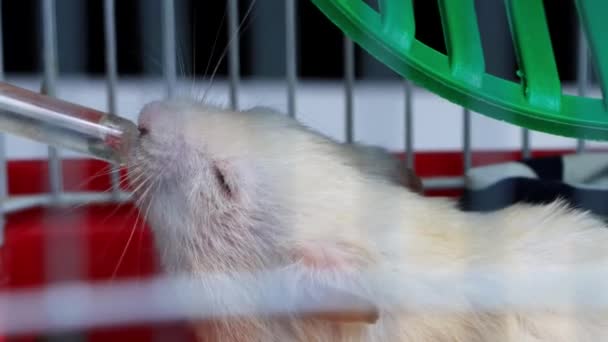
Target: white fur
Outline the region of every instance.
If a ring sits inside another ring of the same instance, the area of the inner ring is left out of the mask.
[[[425,198],[405,190],[383,172],[370,171],[357,163],[349,147],[329,140],[277,113],[260,111],[239,113],[189,102],[165,102],[148,106],[142,112],[141,119],[151,133],[142,139],[131,157],[132,177],[147,175],[155,178],[149,191],[141,194],[141,210],[149,213],[148,219],[154,231],[159,252],[168,272],[202,275],[211,272],[231,272],[295,267],[305,278],[314,279],[322,274],[305,262],[307,257],[329,262],[324,270],[336,271],[317,280],[338,288],[347,286],[371,297],[381,310],[380,320],[374,324],[349,324],[296,318],[221,320],[203,328],[208,338],[225,341],[608,341],[608,321],[604,312],[510,311],[478,311],[479,294],[455,291],[455,298],[439,291],[423,279],[408,276],[408,271],[424,269],[452,274],[478,268],[512,272],[558,267],[577,268],[593,263],[608,266],[608,232],[600,221],[585,213],[570,210],[561,203],[544,206],[516,206],[491,214],[462,213],[446,200]],[[420,311],[420,307],[408,307],[408,298],[453,302],[468,310],[457,312]],[[226,192],[214,171],[219,166],[230,191]],[[361,275],[376,271],[376,280]]]

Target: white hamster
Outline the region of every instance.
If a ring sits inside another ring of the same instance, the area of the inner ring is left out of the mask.
[[[140,137],[129,158],[129,173],[140,204],[154,233],[157,247],[166,272],[194,275],[212,272],[233,272],[270,269],[291,266],[314,279],[317,270],[335,271],[337,276],[324,282],[340,282],[340,274],[351,274],[355,280],[358,273],[372,269],[385,270],[401,282],[416,282],[399,272],[407,267],[453,271],[463,270],[472,265],[514,269],[530,266],[578,266],[593,262],[608,263],[608,231],[600,221],[584,213],[573,211],[558,203],[546,206],[516,206],[490,214],[463,213],[447,200],[426,198],[387,179],[387,173],[370,170],[354,156],[351,146],[335,142],[283,115],[270,111],[238,112],[184,100],[168,100],[147,104],[139,115]],[[201,340],[240,341],[589,341],[608,340],[608,319],[585,313],[574,315],[551,312],[478,312],[472,302],[470,312],[457,314],[396,312],[378,300],[379,318],[374,323],[291,317],[282,319],[254,318],[227,319],[198,326]],[[421,284],[416,293],[407,293],[413,297],[434,295],[433,290]],[[361,287],[374,286],[361,279]]]

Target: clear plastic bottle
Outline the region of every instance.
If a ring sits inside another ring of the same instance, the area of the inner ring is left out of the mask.
[[[117,116],[50,97],[5,83],[0,82],[0,131],[17,135],[55,146],[89,154],[101,159],[124,165],[130,147],[138,134],[138,129],[133,122]]]

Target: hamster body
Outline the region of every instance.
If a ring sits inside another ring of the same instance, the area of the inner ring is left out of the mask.
[[[231,273],[292,267],[306,277],[314,278],[319,270],[335,272],[336,276],[320,280],[339,287],[343,273],[359,288],[391,287],[390,283],[377,284],[356,276],[367,270],[385,270],[385,281],[394,277],[396,283],[411,282],[418,293],[407,293],[413,297],[433,295],[432,290],[405,277],[403,270],[410,268],[456,271],[472,266],[493,266],[508,269],[524,269],[529,266],[579,266],[594,262],[608,263],[608,232],[600,221],[584,213],[572,211],[559,203],[546,206],[519,205],[491,214],[462,213],[448,200],[425,198],[400,186],[384,167],[367,168],[368,157],[353,152],[352,147],[334,142],[282,115],[270,111],[236,112],[188,101],[173,100],[148,104],[140,113],[139,124],[142,134],[129,159],[129,172],[140,207],[153,231],[157,248],[166,272],[195,276],[215,272]],[[549,312],[533,313],[485,313],[476,311],[473,302],[468,313],[417,313],[397,312],[378,297],[379,318],[375,323],[338,321],[294,317],[231,319],[197,325],[201,341],[568,341],[608,341],[608,320],[606,316]],[[467,302],[467,298],[449,299]]]
[[[422,194],[424,190],[423,185],[421,180],[412,170],[408,168],[405,162],[399,160],[393,156],[386,150],[382,148],[374,146],[369,146],[358,144],[350,144],[345,147],[345,154],[353,159],[356,167],[375,176],[385,177],[409,189],[414,192]]]
[[[344,143],[342,153],[343,157],[347,159],[361,171],[371,173],[369,174],[390,180],[404,186],[414,192],[420,193],[424,192],[422,181],[407,165],[404,160],[400,160],[394,156],[386,149],[376,146],[357,144],[350,144]],[[255,107],[245,111],[249,113],[273,114],[277,116],[284,114],[271,108],[265,107]]]

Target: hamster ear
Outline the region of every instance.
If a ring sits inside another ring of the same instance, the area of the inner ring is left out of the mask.
[[[362,323],[373,324],[379,319],[379,309],[372,301],[345,290],[332,287],[326,279],[319,279],[319,274],[335,273],[338,277],[340,273],[356,274],[357,270],[362,262],[361,255],[348,253],[355,252],[353,248],[343,244],[328,246],[324,243],[318,243],[299,247],[294,254],[297,267],[309,281],[316,294],[307,299],[312,306],[316,301],[323,306],[329,305],[338,307],[344,303],[352,310],[345,311],[309,313],[305,315],[306,318],[339,323]]]

